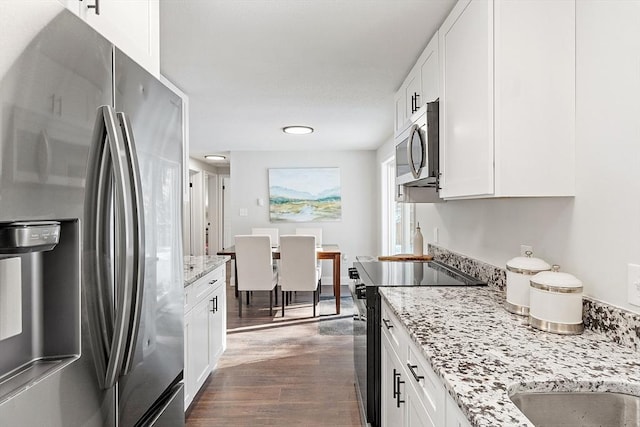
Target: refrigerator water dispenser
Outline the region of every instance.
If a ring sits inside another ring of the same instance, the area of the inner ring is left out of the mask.
[[[80,242],[79,220],[75,219],[55,221],[28,221],[0,223],[0,404],[8,400],[77,359],[80,354]]]

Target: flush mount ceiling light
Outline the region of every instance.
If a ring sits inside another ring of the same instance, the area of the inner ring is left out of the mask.
[[[308,134],[313,133],[314,129],[308,126],[287,126],[282,129],[284,133],[301,135],[304,134]]]
[[[212,160],[221,161],[226,159],[226,157],[221,155],[205,155],[204,158],[208,160]]]

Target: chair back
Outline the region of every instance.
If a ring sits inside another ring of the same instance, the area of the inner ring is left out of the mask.
[[[238,291],[249,290],[271,290],[275,287],[270,235],[236,235],[235,239],[237,278]]]
[[[283,291],[312,291],[316,289],[318,284],[318,276],[316,262],[316,252],[315,237],[310,235],[283,235],[280,239],[280,253],[279,276],[278,282]]]
[[[279,229],[277,228],[252,228],[251,234],[254,235],[266,235],[270,236],[271,240],[271,243],[273,247],[277,247],[279,244]]]
[[[296,235],[310,235],[315,236],[316,246],[320,247],[321,245],[322,247],[322,228],[296,228]]]

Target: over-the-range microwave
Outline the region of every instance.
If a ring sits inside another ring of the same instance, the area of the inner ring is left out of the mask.
[[[438,187],[439,175],[439,100],[427,103],[426,113],[420,116],[413,125],[400,135],[395,154],[396,164],[396,185],[423,187]]]

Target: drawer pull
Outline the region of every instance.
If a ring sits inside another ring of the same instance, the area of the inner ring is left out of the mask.
[[[217,279],[215,279],[211,281],[210,280],[209,284],[212,285],[217,282]]]
[[[424,376],[420,375],[418,375],[416,371],[413,369],[417,369],[418,366],[416,365],[412,365],[409,363],[407,363],[407,367],[408,367],[410,372],[413,376],[416,382],[420,382],[419,381],[424,379]]]
[[[382,320],[387,329],[390,329],[394,327],[393,324],[391,324],[389,320],[383,318]]]
[[[210,310],[212,313],[216,313],[218,310],[218,305],[217,296],[215,296],[215,297],[211,299],[212,307],[212,309]]]
[[[406,403],[405,402],[405,401],[401,399],[400,385],[406,383],[400,379],[400,375],[398,373],[398,376],[396,380],[397,384],[396,404],[397,408],[400,408],[400,404]]]
[[[400,373],[397,372],[395,368],[393,370],[393,397],[396,398],[399,393],[399,386],[397,381],[398,381],[400,377]]]

